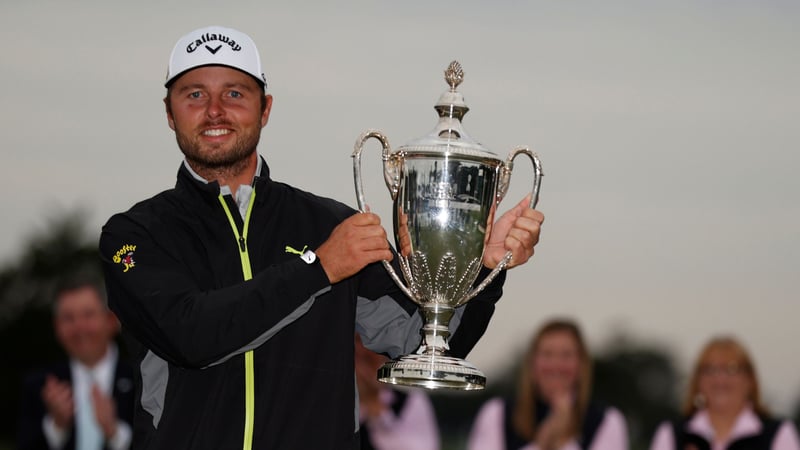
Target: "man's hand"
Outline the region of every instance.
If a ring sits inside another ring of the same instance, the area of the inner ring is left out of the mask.
[[[53,375],[47,375],[44,386],[41,393],[43,401],[49,414],[58,428],[64,430],[71,426],[74,416],[74,407],[72,391],[70,384],[59,380]]]
[[[355,274],[370,263],[385,260],[390,261],[393,257],[384,228],[380,224],[380,218],[372,213],[366,212],[353,215],[346,219],[335,228],[327,240],[315,251],[328,278],[331,283],[336,283]]]
[[[530,200],[530,194],[512,209],[504,214],[492,227],[490,236],[485,249],[483,263],[487,268],[494,269],[499,263],[508,251],[512,251],[512,258],[506,268],[511,268],[524,263],[534,254],[534,247],[539,241],[540,228],[544,220],[543,214],[536,210],[529,208]]]
[[[110,440],[115,435],[117,427],[117,419],[116,404],[111,396],[106,396],[99,388],[96,384],[93,384],[91,393],[95,417],[102,430],[106,440]]]

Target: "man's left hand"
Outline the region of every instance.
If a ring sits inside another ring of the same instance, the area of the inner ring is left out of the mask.
[[[528,261],[534,253],[534,246],[539,242],[540,229],[545,217],[541,212],[529,207],[530,201],[530,194],[512,209],[504,214],[492,227],[490,236],[484,252],[483,263],[487,268],[494,269],[504,257],[507,251],[512,251],[512,258],[506,269],[520,265]]]

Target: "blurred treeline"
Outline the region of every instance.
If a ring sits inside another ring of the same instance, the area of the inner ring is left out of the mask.
[[[29,371],[65,356],[55,340],[52,329],[52,297],[54,288],[61,278],[76,274],[101,276],[96,242],[99,237],[97,231],[87,231],[85,211],[78,211],[51,218],[41,230],[34,230],[27,238],[19,255],[0,269],[0,346],[4,369],[0,371],[0,399],[5,407],[0,409],[0,449],[14,448],[20,392],[23,377]],[[618,407],[627,417],[633,450],[646,450],[651,435],[660,420],[676,417],[684,380],[677,370],[669,351],[663,348],[641,344],[621,334],[594,354],[594,396],[602,401]],[[445,449],[460,449],[464,447],[471,423],[482,403],[492,396],[509,395],[514,391],[518,366],[504,368],[501,375],[490,378],[487,389],[477,392],[433,392],[432,397],[437,413]],[[800,423],[800,404],[793,418]],[[519,357],[511,360],[522,361],[522,348],[518,348]],[[123,356],[126,350],[121,346]]]

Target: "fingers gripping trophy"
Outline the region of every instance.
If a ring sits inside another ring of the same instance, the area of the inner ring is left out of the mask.
[[[485,375],[469,362],[448,355],[449,323],[457,308],[472,299],[506,267],[512,256],[510,251],[482,282],[473,287],[481,269],[484,249],[490,234],[496,209],[508,191],[515,157],[525,154],[534,166],[530,206],[534,208],[538,200],[542,171],[538,156],[526,147],[515,148],[504,161],[469,137],[463,130],[462,119],[469,109],[457,89],[465,75],[458,61],[453,61],[445,71],[445,77],[450,89],[443,93],[434,107],[440,117],[433,132],[392,152],[387,138],[380,131],[368,130],[357,139],[353,155],[355,187],[359,209],[367,211],[361,173],[361,153],[366,140],[377,139],[382,144],[383,178],[393,200],[393,226],[403,281],[388,261],[383,261],[385,268],[403,292],[419,305],[424,324],[421,330],[422,342],[416,352],[387,362],[378,372],[379,380],[386,383],[437,389],[478,390],[485,386]]]

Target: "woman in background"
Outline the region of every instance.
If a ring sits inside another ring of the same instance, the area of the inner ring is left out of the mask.
[[[527,450],[624,450],[628,448],[627,427],[623,416],[616,408],[602,406],[590,401],[591,375],[591,359],[578,326],[570,320],[553,320],[543,325],[533,338],[522,366],[516,396],[512,399],[493,398],[482,406],[470,432],[468,447],[472,450],[522,449]]]
[[[695,365],[684,405],[684,420],[662,423],[657,430],[651,444],[650,450],[800,450],[800,441],[792,422],[776,420],[770,416],[761,401],[759,384],[755,367],[745,348],[732,337],[719,337],[711,340],[702,351]]]

